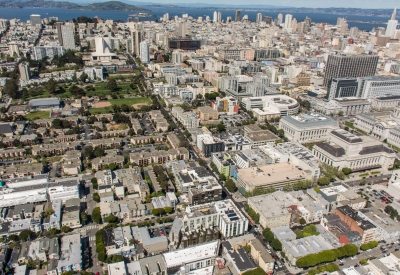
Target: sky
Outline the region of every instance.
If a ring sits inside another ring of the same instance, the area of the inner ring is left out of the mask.
[[[218,3],[219,4],[243,5],[250,4],[273,5],[296,7],[314,7],[325,8],[334,7],[355,8],[388,9],[394,9],[397,5],[400,9],[400,0],[337,0],[333,1],[321,0],[283,0],[279,1],[273,0],[250,0],[246,1],[240,0],[205,0],[201,1],[197,0],[176,0],[160,1],[154,0],[151,2],[162,2],[166,4],[169,3],[198,3],[198,2],[214,4]],[[137,0],[142,1],[144,0]]]

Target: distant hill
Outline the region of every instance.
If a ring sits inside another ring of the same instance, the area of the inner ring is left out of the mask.
[[[33,0],[29,0],[27,1],[0,1],[0,8],[44,8],[42,7],[51,8],[57,8],[75,10],[90,10],[113,11],[148,12],[149,10],[132,5],[127,4],[119,1],[111,1],[99,3],[93,3],[89,5],[85,6],[74,3],[67,2],[61,1],[55,1]]]
[[[82,6],[83,9],[88,10],[94,10],[113,11],[149,11],[149,10],[132,5],[127,4],[119,1],[107,1],[109,2],[95,3],[91,4],[87,6]]]

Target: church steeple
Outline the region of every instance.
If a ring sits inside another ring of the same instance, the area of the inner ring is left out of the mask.
[[[394,12],[392,14],[391,20],[396,20],[396,12],[397,6],[394,10]]]

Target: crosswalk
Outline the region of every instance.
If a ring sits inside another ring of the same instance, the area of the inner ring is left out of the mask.
[[[89,236],[89,241],[95,241],[95,236],[91,236],[90,238]]]
[[[86,226],[86,228],[87,230],[96,229],[98,228],[98,225],[90,225]]]

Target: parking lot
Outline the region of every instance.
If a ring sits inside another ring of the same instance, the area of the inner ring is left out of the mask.
[[[241,113],[241,114],[221,116],[221,119],[226,127],[235,127],[242,124],[245,121],[247,121],[251,119],[249,115],[246,113]]]

